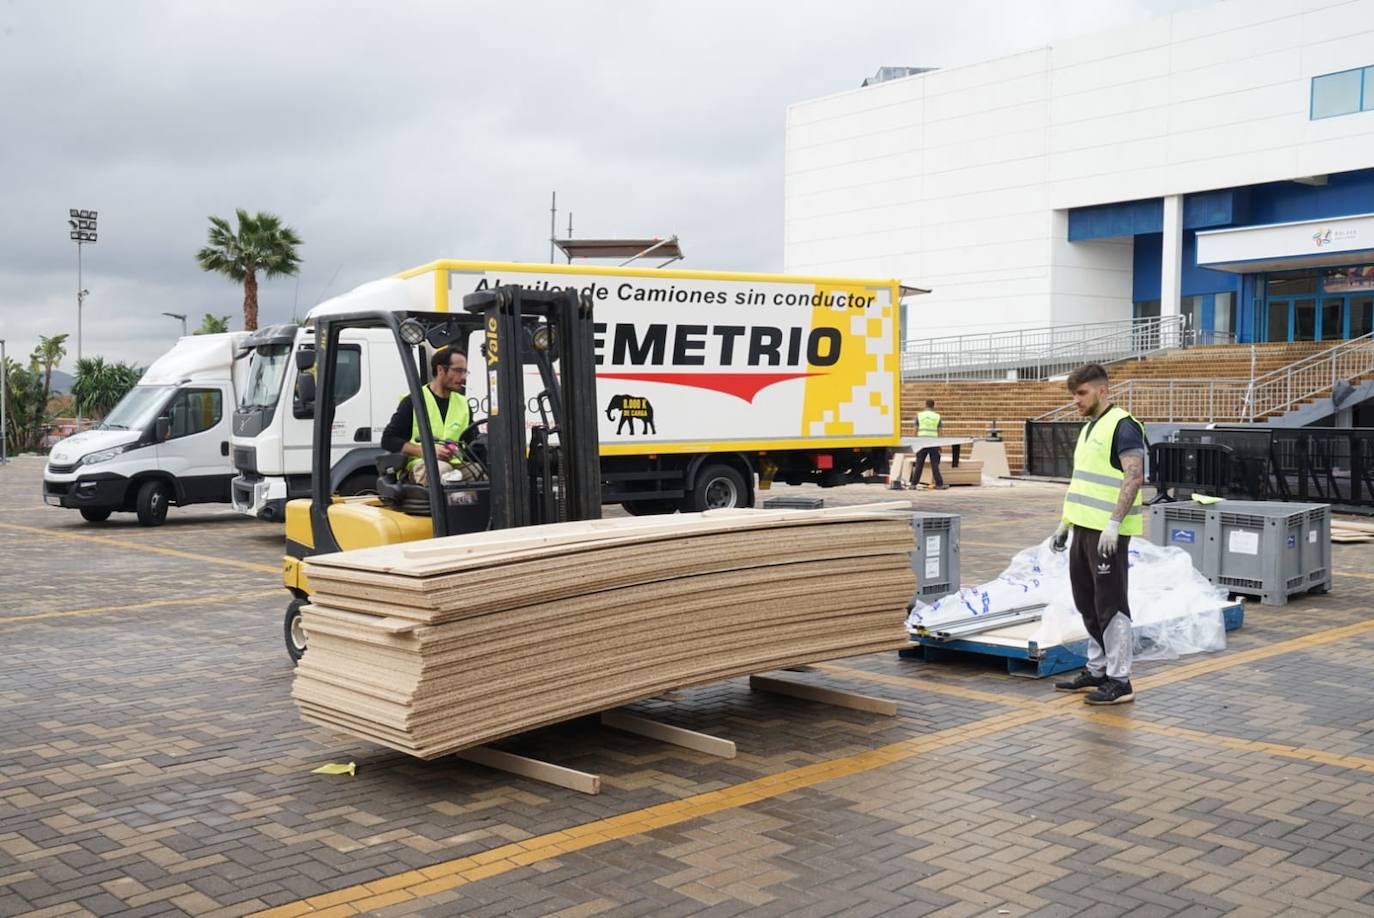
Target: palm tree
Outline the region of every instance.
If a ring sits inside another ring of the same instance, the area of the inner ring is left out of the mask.
[[[236,232],[224,218],[209,216],[208,245],[197,252],[196,258],[202,270],[220,273],[243,285],[244,295],[243,303],[245,330],[252,331],[258,329],[258,271],[268,279],[278,276],[296,274],[301,260],[295,250],[303,241],[275,215],[263,211],[251,216],[241,208],[236,211],[238,227]]]
[[[64,343],[68,337],[68,333],[51,336],[40,336],[40,342],[32,354],[32,359],[43,368],[42,403],[45,407],[51,393],[52,372],[60,363],[67,353]]]
[[[82,358],[77,363],[72,393],[83,413],[92,418],[101,417],[109,412],[129,390],[135,386],[142,375],[142,369],[124,362],[106,363],[103,357]]]
[[[225,333],[229,331],[230,315],[216,316],[210,313],[205,313],[200,326],[193,334],[198,335]]]

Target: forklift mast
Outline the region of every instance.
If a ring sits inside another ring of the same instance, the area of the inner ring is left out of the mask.
[[[498,529],[545,523],[601,518],[601,489],[598,423],[595,398],[595,368],[591,303],[571,291],[530,291],[517,286],[504,286],[464,296],[463,310],[482,317],[489,403],[487,427],[487,463],[490,480],[490,529]],[[538,400],[541,421],[533,426],[527,448],[524,365],[529,358],[539,367],[543,389]]]

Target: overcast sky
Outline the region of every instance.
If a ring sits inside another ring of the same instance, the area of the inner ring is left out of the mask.
[[[24,359],[41,334],[72,333],[66,370],[75,362],[77,258],[65,223],[70,206],[98,210],[100,242],[84,249],[84,353],[145,364],[169,347],[180,327],[160,312],[230,314],[241,329],[241,288],[199,270],[192,255],[204,243],[208,214],[231,216],[235,207],[279,213],[305,241],[301,274],[261,284],[261,324],[288,320],[328,295],[436,258],[548,261],[549,191],[558,189],[560,236],[572,210],[576,237],[680,234],[689,267],[776,272],[782,261],[782,148],[786,105],[855,87],[881,65],[950,66],[1203,4],[1203,0],[1028,0],[769,2],[368,2],[66,2],[62,0],[0,0],[0,331],[12,356]]]

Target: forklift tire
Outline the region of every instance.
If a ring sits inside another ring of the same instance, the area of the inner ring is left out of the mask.
[[[347,497],[377,494],[377,477],[375,471],[365,471],[355,472],[342,482],[339,487],[338,495]]]
[[[306,637],[301,625],[301,607],[306,604],[306,600],[296,598],[288,605],[284,623],[284,634],[287,651],[294,664],[298,662],[306,651]]]
[[[106,520],[110,517],[112,511],[107,508],[81,508],[80,512],[83,518],[89,522],[102,522]]]
[[[746,506],[748,491],[744,478],[733,468],[720,464],[712,464],[702,468],[697,476],[694,489],[685,496],[680,506],[683,512],[698,512],[710,509],[720,509]]]
[[[157,526],[162,524],[167,516],[169,500],[169,489],[165,482],[153,480],[144,483],[139,489],[136,500],[136,510],[139,523],[144,526]]]
[[[673,499],[642,499],[638,500],[623,501],[621,505],[626,512],[633,516],[660,515],[672,514],[679,509],[678,501]]]

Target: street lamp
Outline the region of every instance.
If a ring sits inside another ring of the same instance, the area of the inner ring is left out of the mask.
[[[69,209],[70,238],[78,244],[78,321],[77,368],[79,372],[82,355],[82,311],[85,297],[90,293],[84,287],[82,279],[82,246],[87,243],[94,244],[97,240],[97,211],[91,210]],[[81,432],[82,416],[79,398],[77,404],[77,432]]]
[[[182,327],[182,335],[183,337],[187,336],[187,315],[168,312],[162,312],[162,315],[180,320]]]

